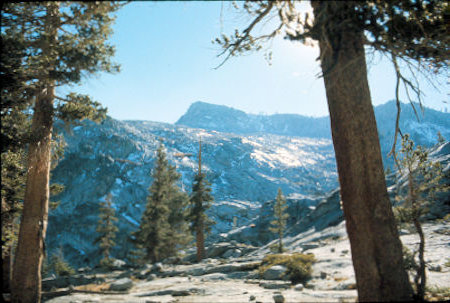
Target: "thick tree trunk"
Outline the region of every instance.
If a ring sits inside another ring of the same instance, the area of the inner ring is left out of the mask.
[[[48,73],[48,79],[41,79],[41,90],[36,97],[31,132],[32,139],[28,148],[27,177],[23,209],[20,225],[18,243],[14,262],[12,282],[12,302],[29,303],[40,303],[41,289],[41,267],[45,252],[45,240],[48,218],[49,188],[51,160],[51,147],[54,109],[53,105],[55,94],[55,84],[51,77],[51,73],[55,68],[57,58],[53,52],[56,41],[59,6],[59,2],[48,2],[45,21],[45,29],[46,37],[42,45],[42,56],[47,67]]]
[[[204,238],[204,235],[203,224],[198,224],[198,226],[196,230],[196,236],[197,256],[197,261],[199,262],[205,258]]]
[[[347,231],[350,241],[359,299],[361,301],[409,301],[412,297],[412,289],[406,272],[403,267],[402,248],[386,188],[377,128],[369,90],[362,33],[350,27],[345,28],[342,26],[354,10],[348,2],[325,2],[312,2],[315,17],[320,15],[327,4],[333,6],[334,11],[326,11],[329,16],[329,23],[319,39],[322,67],[330,115],[332,132]],[[330,29],[335,31],[329,36]]]
[[[2,292],[6,293],[10,293],[11,292],[11,288],[10,284],[11,280],[11,272],[12,266],[11,262],[12,258],[12,251],[11,247],[8,247],[8,254],[4,257],[2,259]]]
[[[47,226],[48,214],[49,187],[51,154],[51,145],[53,118],[53,108],[54,88],[49,86],[37,97],[32,125],[32,133],[33,139],[29,146],[28,155],[28,169],[26,187],[23,210],[20,227],[18,243],[14,263],[12,287],[12,302],[31,303],[40,302],[41,284],[41,266],[44,255],[44,243]]]

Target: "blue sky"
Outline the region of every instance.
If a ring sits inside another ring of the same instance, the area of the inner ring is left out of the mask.
[[[278,38],[271,45],[273,56],[271,66],[267,62],[263,51],[239,57],[232,58],[219,69],[214,69],[222,60],[216,56],[221,50],[210,42],[222,33],[231,34],[236,27],[243,28],[249,20],[245,15],[237,15],[228,1],[194,2],[131,2],[118,12],[111,41],[116,47],[115,61],[121,65],[121,72],[117,74],[102,74],[84,80],[81,86],[72,88],[80,93],[87,93],[107,107],[109,116],[121,120],[147,120],[173,123],[186,111],[191,103],[200,101],[229,106],[255,114],[293,113],[316,117],[328,115],[323,79],[317,78],[320,68],[317,61],[318,49]],[[378,105],[394,98],[395,77],[391,65],[379,56],[369,57],[369,80],[373,104]],[[422,87],[425,93],[424,104],[435,109],[450,111],[447,94],[449,90],[445,77],[440,75],[439,92],[421,80]]]

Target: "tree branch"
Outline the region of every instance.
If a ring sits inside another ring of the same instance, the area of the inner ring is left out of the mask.
[[[275,1],[269,1],[266,8],[253,20],[247,28],[242,31],[244,35],[236,40],[234,43],[232,43],[225,48],[217,57],[219,57],[228,52],[228,53],[224,60],[216,67],[213,69],[217,69],[219,68],[233,55],[236,50],[238,50],[242,43],[250,37],[250,34],[253,29],[272,9],[274,7]],[[276,31],[275,31],[271,33],[273,34],[267,35],[270,36],[275,35]],[[259,40],[263,37],[260,37],[256,40]],[[280,27],[281,28],[282,24]]]

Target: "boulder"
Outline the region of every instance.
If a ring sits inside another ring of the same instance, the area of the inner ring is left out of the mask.
[[[118,259],[115,259],[112,263],[112,268],[115,269],[124,269],[122,268],[126,267],[126,262],[122,260]]]
[[[147,268],[142,270],[141,270],[135,273],[134,276],[139,279],[146,279],[150,273],[151,271],[151,270]]]
[[[236,258],[241,256],[242,252],[240,249],[234,248],[226,251],[222,256],[224,258]]]
[[[317,248],[320,247],[320,243],[312,242],[311,243],[307,243],[303,244],[300,245],[303,250],[305,251],[311,249]]]
[[[442,267],[438,264],[429,264],[428,267],[430,271],[439,272],[443,271],[442,270]]]
[[[205,267],[196,267],[191,269],[186,272],[188,275],[195,276],[199,276],[203,275],[207,273],[207,268]]]
[[[294,287],[295,290],[298,291],[302,291],[304,289],[304,285],[300,283],[301,284],[296,284]]]
[[[356,289],[356,285],[355,281],[345,281],[340,283],[332,289],[337,290],[351,290]]]
[[[50,277],[42,280],[42,290],[47,291],[51,290],[53,288],[57,289],[60,288],[65,288],[70,285],[77,286],[95,283],[101,283],[105,281],[105,279],[100,277],[93,276],[89,276],[80,274],[81,275],[70,276]]]
[[[212,246],[207,249],[206,254],[207,258],[215,258],[220,257],[228,250],[234,247],[233,246],[231,243],[227,242],[222,242],[214,244]]]
[[[290,288],[291,284],[290,282],[281,281],[277,280],[272,280],[274,281],[268,281],[259,283],[259,286],[264,288],[267,289],[286,289]]]
[[[148,274],[147,281],[151,281],[156,279],[158,277],[154,274],[150,274],[149,276]]]
[[[210,273],[212,274],[207,274],[202,276],[203,281],[220,281],[227,280],[228,278],[226,274],[222,273]]]
[[[263,274],[263,279],[268,280],[279,280],[283,279],[287,269],[285,266],[281,265],[274,265],[266,270]]]
[[[160,262],[158,262],[153,265],[151,270],[154,272],[162,272],[163,270],[163,264]]]
[[[285,302],[285,298],[284,297],[281,293],[277,293],[273,295],[274,302],[277,303],[283,303]]]
[[[127,278],[123,278],[115,281],[110,284],[109,290],[118,291],[126,291],[132,288],[133,284],[133,282],[131,279]]]

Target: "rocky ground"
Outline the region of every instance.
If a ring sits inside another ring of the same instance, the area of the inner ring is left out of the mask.
[[[264,277],[258,275],[257,268],[265,254],[269,254],[269,245],[260,248],[256,248],[233,243],[219,243],[208,249],[209,258],[198,264],[191,264],[187,261],[193,256],[187,256],[179,265],[172,264],[175,260],[169,260],[165,263],[149,265],[139,269],[121,269],[106,273],[94,272],[86,272],[70,278],[51,278],[44,281],[43,288],[47,290],[43,301],[48,303],[127,302],[252,302],[355,302],[357,294],[349,244],[343,222],[337,226],[327,228],[317,233],[313,230],[285,239],[286,247],[290,252],[298,252],[313,253],[318,261],[313,266],[313,278],[305,285],[292,285],[282,277],[283,268],[276,268]],[[426,251],[428,286],[449,292],[450,284],[450,227],[448,223],[425,224],[424,229],[427,238]],[[418,238],[406,230],[401,230],[401,241],[412,250],[417,244]]]

